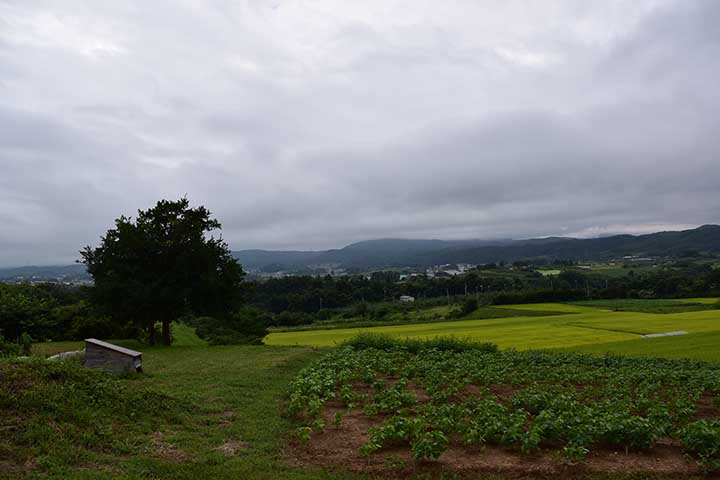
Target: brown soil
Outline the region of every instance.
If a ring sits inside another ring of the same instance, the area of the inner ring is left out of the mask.
[[[324,432],[314,434],[305,446],[296,441],[291,443],[284,455],[291,465],[327,468],[397,478],[424,472],[433,476],[442,472],[451,472],[462,477],[474,477],[480,474],[498,474],[505,478],[536,478],[541,477],[580,478],[590,473],[641,473],[652,476],[687,477],[701,473],[696,463],[684,455],[678,442],[665,438],[648,452],[627,452],[601,448],[593,450],[582,463],[573,464],[561,458],[555,450],[544,450],[531,454],[524,454],[512,449],[489,445],[482,447],[466,447],[454,438],[450,447],[437,461],[413,462],[408,446],[389,447],[373,454],[368,458],[359,455],[358,450],[368,439],[368,429],[379,423],[383,417],[369,418],[359,409],[348,410],[339,400],[326,403],[323,415],[327,426]],[[514,388],[491,385],[489,390],[500,398],[507,398],[514,393]],[[411,384],[408,388],[417,394],[420,402],[427,402],[429,398],[419,385]],[[342,422],[337,428],[332,424],[336,413],[342,413]],[[478,395],[477,387],[468,387],[464,394]],[[368,392],[370,386],[358,384],[358,390]],[[712,398],[705,402],[712,407]]]
[[[218,424],[219,428],[226,428],[232,425],[235,419],[235,413],[231,410],[226,410],[220,414],[220,418]]]
[[[188,455],[183,451],[176,446],[166,442],[164,434],[161,432],[154,432],[151,436],[151,441],[154,455],[168,461],[179,463],[188,460]]]
[[[720,417],[720,410],[714,403],[714,399],[716,398],[716,394],[705,392],[698,402],[696,407],[696,411],[694,415],[694,419],[708,419],[710,418],[715,419]]]
[[[217,449],[228,457],[237,455],[240,452],[249,448],[249,444],[246,442],[234,440],[228,440]]]

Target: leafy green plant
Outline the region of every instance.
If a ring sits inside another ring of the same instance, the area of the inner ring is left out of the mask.
[[[437,459],[447,448],[449,444],[449,439],[442,431],[436,430],[429,431],[420,433],[416,439],[411,443],[411,451],[412,455],[415,460],[432,459]]]
[[[714,468],[720,453],[720,423],[691,423],[699,402],[709,394],[715,398],[720,390],[720,366],[698,362],[609,356],[596,357],[567,353],[500,351],[485,344],[473,344],[451,338],[435,340],[395,340],[384,336],[366,335],[350,341],[303,370],[292,384],[289,407],[309,426],[320,417],[326,401],[332,398],[340,399],[349,408],[361,407],[368,416],[383,415],[384,421],[369,429],[367,442],[359,450],[365,457],[391,445],[406,445],[416,460],[438,458],[455,437],[467,445],[495,444],[530,452],[545,447],[555,448],[567,460],[580,461],[593,449],[600,445],[627,450],[651,449],[659,438],[668,437],[682,440],[687,451],[694,454],[706,468]],[[415,388],[424,390],[422,400],[416,395]]]
[[[700,420],[686,426],[681,432],[682,442],[685,449],[689,452],[697,455],[702,465],[710,470],[720,470],[720,420]]]

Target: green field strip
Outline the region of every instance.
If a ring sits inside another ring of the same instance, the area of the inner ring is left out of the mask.
[[[382,333],[404,338],[425,338],[450,335],[465,338],[471,338],[495,343],[503,348],[529,349],[536,348],[549,348],[607,342],[637,338],[637,335],[623,332],[618,332],[567,325],[567,315],[554,315],[545,317],[515,317],[485,320],[466,320],[425,324],[413,324],[392,326],[272,333],[265,338],[265,343],[271,345],[295,345],[334,346],[359,333]],[[604,314],[595,310],[595,314]]]
[[[701,304],[710,305],[718,303],[720,299],[711,297],[701,297],[699,298],[695,298],[675,299],[679,302],[688,303],[697,303]]]
[[[683,330],[693,333],[713,331],[720,331],[720,310],[705,310],[699,311],[668,314],[655,314],[635,312],[609,312],[603,315],[593,315],[583,316],[572,321],[573,325],[600,328],[608,330],[631,332],[639,334],[649,334]]]
[[[498,305],[494,305],[493,308],[503,309],[520,310],[547,311],[566,313],[588,313],[601,311],[610,311],[600,307],[576,305],[575,304],[557,303],[550,302],[550,303],[518,304]]]
[[[692,333],[685,335],[631,340],[575,346],[563,349],[596,355],[614,354],[619,355],[653,357],[680,359],[689,359],[716,362],[720,361],[720,331]]]

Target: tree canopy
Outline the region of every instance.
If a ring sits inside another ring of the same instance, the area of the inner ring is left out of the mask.
[[[136,219],[123,216],[115,220],[115,228],[108,230],[97,248],[85,247],[80,253],[95,283],[92,294],[93,302],[118,321],[130,321],[147,328],[150,342],[155,343],[155,322],[162,322],[163,343],[171,343],[170,322],[184,315],[205,315],[220,318],[226,317],[240,306],[242,298],[240,286],[244,273],[221,237],[215,237],[209,234],[222,226],[205,207],[191,208],[187,197],[176,201],[161,200],[151,209],[144,211],[140,210]]]

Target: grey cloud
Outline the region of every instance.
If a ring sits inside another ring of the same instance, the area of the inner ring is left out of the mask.
[[[377,2],[354,4],[283,2],[141,2],[87,6],[79,0],[65,2],[61,11],[52,1],[0,2],[0,265],[69,262],[83,245],[96,242],[115,217],[149,207],[159,198],[184,196],[211,209],[223,223],[223,235],[233,248],[326,248],[374,237],[486,238],[644,231],[654,226],[695,225],[720,221],[717,119],[720,95],[714,84],[720,73],[720,5],[712,1],[577,2],[558,0],[544,5],[516,0],[483,4],[459,1],[451,5]]]

